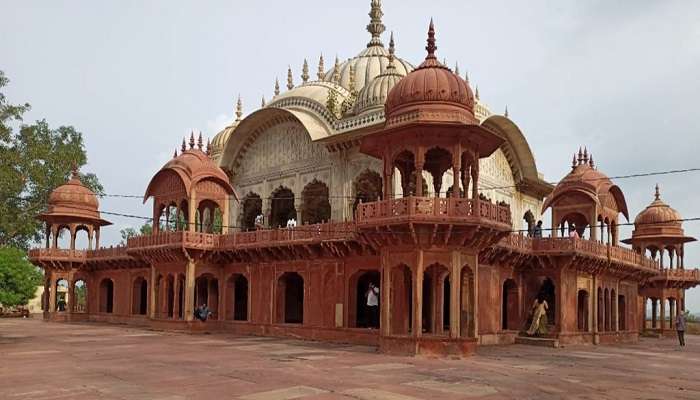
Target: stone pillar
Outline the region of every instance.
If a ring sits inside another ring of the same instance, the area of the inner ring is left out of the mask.
[[[651,299],[652,305],[652,314],[651,327],[653,328],[657,328],[657,314],[658,310],[657,309],[658,299]]]
[[[197,212],[196,195],[194,188],[193,188],[189,199],[188,200],[188,229],[186,229],[190,232],[195,232],[197,227],[196,226],[196,216]]]
[[[450,338],[460,338],[460,312],[461,304],[460,300],[461,282],[461,255],[459,251],[452,251],[452,257],[450,269],[451,269],[450,278],[450,333]]]
[[[452,165],[453,172],[452,198],[459,198],[460,196],[460,188],[459,184],[460,178],[459,180],[460,172],[460,163],[458,162],[453,162],[453,167]]]
[[[413,323],[412,332],[414,337],[418,338],[422,336],[422,304],[423,300],[422,296],[423,288],[423,276],[424,272],[423,259],[424,255],[423,250],[419,249],[416,253],[416,262],[413,283]]]
[[[52,272],[51,271],[50,277],[51,287],[50,285],[49,302],[48,311],[51,313],[57,312],[56,311],[57,285],[56,277],[54,273]]]
[[[230,218],[230,200],[228,196],[226,196],[226,198],[223,202],[222,218],[222,222],[221,233],[225,234],[229,233],[231,224],[229,220]]]
[[[421,197],[424,195],[422,186],[423,182],[423,176],[422,176],[424,164],[422,161],[418,161],[420,162],[416,162],[416,179],[415,186],[416,184],[415,192],[415,196],[417,197]]]
[[[194,294],[195,284],[196,268],[196,264],[194,260],[189,260],[186,266],[185,294],[185,299],[184,306],[185,308],[184,317],[186,321],[192,321],[194,314]]]
[[[662,296],[660,303],[660,328],[662,332],[662,334],[665,329],[665,311],[666,299]]]
[[[388,252],[384,251],[380,253],[381,277],[381,288],[380,292],[381,300],[380,331],[383,336],[388,336],[391,332],[391,293],[391,273],[389,261]]]
[[[593,308],[592,312],[593,318],[592,322],[593,342],[595,344],[599,344],[600,340],[599,333],[600,328],[599,325],[599,318],[598,314],[599,310],[598,297],[598,286],[597,277],[595,274],[593,277],[593,287],[592,291],[593,303]]]
[[[173,287],[174,285],[173,308],[173,319],[179,319],[180,305],[180,284],[181,284],[177,274],[175,276]]]
[[[620,321],[619,312],[619,300],[618,302],[619,294],[619,285],[617,285],[617,287],[615,291],[615,297],[614,295],[613,297],[611,293],[611,300],[614,319],[610,322],[614,325],[613,326],[611,330],[615,331],[619,331],[619,319]]]
[[[643,301],[642,314],[642,321],[640,329],[640,332],[642,332],[646,330],[646,325],[647,313],[646,306],[647,302],[647,298],[646,297],[642,297]]]

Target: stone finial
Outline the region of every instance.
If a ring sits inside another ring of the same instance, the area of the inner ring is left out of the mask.
[[[332,81],[337,84],[340,82],[340,64],[339,59],[336,55],[335,61],[332,78]]]
[[[577,160],[576,153],[573,154],[572,165],[572,169],[575,169],[577,165]]]
[[[370,22],[367,26],[367,30],[372,36],[370,41],[367,45],[367,47],[378,46],[383,46],[383,42],[382,44],[380,35],[385,31],[386,27],[382,22],[383,12],[381,6],[381,0],[371,0],[371,9],[368,15],[370,16]]]
[[[292,73],[291,66],[288,67],[287,80],[287,89],[290,90],[294,88],[293,77]]]
[[[189,142],[189,148],[192,149],[194,148],[195,144],[194,132],[192,131],[191,130],[191,134]]]
[[[207,139],[206,150],[206,155],[209,156],[211,155],[211,143],[209,138]]]
[[[274,89],[274,95],[277,96],[280,94],[280,88],[279,81],[276,77]]]
[[[657,183],[655,187],[655,200],[660,200],[660,189],[658,183]]]
[[[186,141],[184,137],[183,138],[181,148],[181,152],[185,152],[187,148],[186,147]]]
[[[465,78],[464,78],[467,84],[469,85],[470,82],[469,79],[468,71],[465,71]]]
[[[263,97],[262,95],[261,106],[263,109],[266,105],[266,101],[264,96]]]
[[[455,75],[459,76],[460,74],[458,62],[455,62],[455,64],[454,71]]]
[[[177,151],[177,147],[174,152],[173,158],[177,158],[178,154]]]
[[[389,52],[387,70],[391,70],[395,69],[394,61],[395,57],[395,44],[393,31],[392,30],[390,37],[389,48]]]
[[[319,60],[318,66],[317,77],[319,81],[323,80],[325,74],[324,59],[322,54],[321,53]]]
[[[302,70],[301,79],[302,77],[302,82],[305,83],[309,80],[309,68],[307,59],[304,59]]]
[[[583,163],[586,164],[588,164],[589,160],[587,149],[587,147],[584,147],[583,159]]]
[[[480,100],[479,88],[477,84],[475,88],[475,96],[477,100]]]
[[[593,169],[595,169],[595,166],[592,153],[589,156],[589,166]]]
[[[580,146],[578,153],[578,165],[581,165],[583,161],[583,154],[582,149]]]
[[[509,117],[508,107],[506,104],[504,114],[505,117]]]
[[[203,149],[203,140],[201,130],[199,133],[197,144],[198,149],[201,150]]]
[[[433,19],[431,18],[428,31],[428,36],[426,49],[427,53],[426,60],[431,59],[436,59],[435,53],[437,49],[435,37],[435,31],[434,26]]]
[[[243,112],[242,100],[240,94],[239,95],[237,101],[235,116],[236,114],[236,122],[240,122],[242,118]]]

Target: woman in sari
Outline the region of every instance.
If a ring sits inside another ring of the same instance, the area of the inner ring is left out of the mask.
[[[546,334],[546,330],[547,320],[546,312],[549,306],[542,296],[538,296],[538,298],[534,302],[532,306],[532,321],[530,327],[526,333],[531,336],[535,335]]]

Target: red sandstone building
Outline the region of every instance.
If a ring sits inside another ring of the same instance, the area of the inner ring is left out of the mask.
[[[493,202],[480,191],[480,161],[513,144],[490,119],[483,123],[475,115],[477,100],[468,82],[436,59],[435,33],[431,22],[425,61],[405,76],[396,73],[392,42],[387,64],[377,78],[386,90],[381,123],[351,132],[350,139],[327,143],[329,150],[348,142],[379,165],[377,196],[354,203],[353,218],[346,221],[302,224],[294,228],[240,230],[231,214],[232,207],[241,207],[243,216],[250,214],[239,204],[231,170],[220,167],[195,137],[150,180],[144,200],[153,199],[154,234],[131,238],[125,247],[98,248],[100,228],[110,223],[101,219],[96,197],[75,177],[52,193],[47,211],[39,216],[47,224],[46,247],[30,251],[30,260],[45,270],[44,318],[56,321],[101,321],[170,329],[278,336],[378,345],[381,351],[409,354],[470,354],[476,345],[513,343],[525,329],[533,300],[540,294],[548,301],[549,338],[564,343],[635,342],[641,332],[671,330],[663,310],[670,304],[671,316],[684,309],[684,290],[700,283],[700,271],[684,268],[684,244],[695,239],[684,236],[679,214],[661,201],[657,188],[656,200],[636,217],[631,249],[619,245],[620,216],[629,217],[623,191],[597,169],[587,151],[575,154],[570,173],[554,188],[535,177],[520,181],[519,189],[545,200],[541,212],[551,209],[552,228],[540,239],[515,231],[511,207],[506,201]],[[370,281],[380,288],[380,326],[371,330],[365,296]],[[264,116],[281,119],[283,109],[271,105],[239,123],[242,130]],[[370,49],[378,44],[378,2],[373,2]],[[193,318],[195,306],[205,303],[212,310],[212,317],[204,323]],[[75,250],[75,238],[80,230],[89,233],[90,249]],[[58,248],[57,234],[65,228],[71,235],[71,248]],[[68,305],[58,307],[58,285],[69,287]],[[647,300],[653,303],[652,324],[645,325]],[[446,173],[454,178],[445,192],[441,186]],[[423,176],[430,175],[434,191],[430,196]],[[273,201],[269,219],[280,213]],[[569,237],[573,226],[579,237]]]

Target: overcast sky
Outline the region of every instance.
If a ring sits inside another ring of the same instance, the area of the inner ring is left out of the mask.
[[[11,103],[30,102],[33,107],[26,120],[46,118],[52,126],[73,125],[84,134],[89,163],[85,170],[97,174],[108,193],[142,195],[151,176],[170,157],[184,135],[194,128],[211,137],[232,118],[236,96],[242,95],[246,114],[259,105],[262,97],[271,98],[275,77],[284,83],[288,64],[292,66],[297,83],[303,59],[308,57],[313,73],[322,52],[329,68],[335,55],[343,59],[356,55],[366,46],[369,0],[337,1],[302,0],[298,1],[32,1],[0,0],[0,67],[12,81],[6,92]],[[435,19],[439,59],[446,58],[451,66],[457,60],[462,71],[468,70],[472,85],[478,84],[482,100],[496,113],[508,106],[510,116],[524,132],[546,179],[554,182],[568,173],[572,153],[584,144],[594,155],[598,167],[610,176],[699,167],[700,132],[697,112],[700,84],[700,1],[450,1],[384,0],[384,25],[395,32],[398,55],[417,65],[424,58],[425,33],[430,16]],[[686,174],[616,180],[626,196],[632,219],[653,199],[653,186],[660,183],[663,199],[687,217],[700,217],[700,172]],[[149,216],[152,210],[138,199],[103,198],[102,210]],[[103,244],[118,243],[120,228],[139,225],[141,221],[106,215],[116,226],[105,228]],[[688,245],[685,265],[700,265],[700,244]],[[700,312],[700,289],[688,292],[688,308]],[[686,233],[700,238],[700,221],[685,223]],[[627,238],[632,230],[623,227],[621,236]]]

